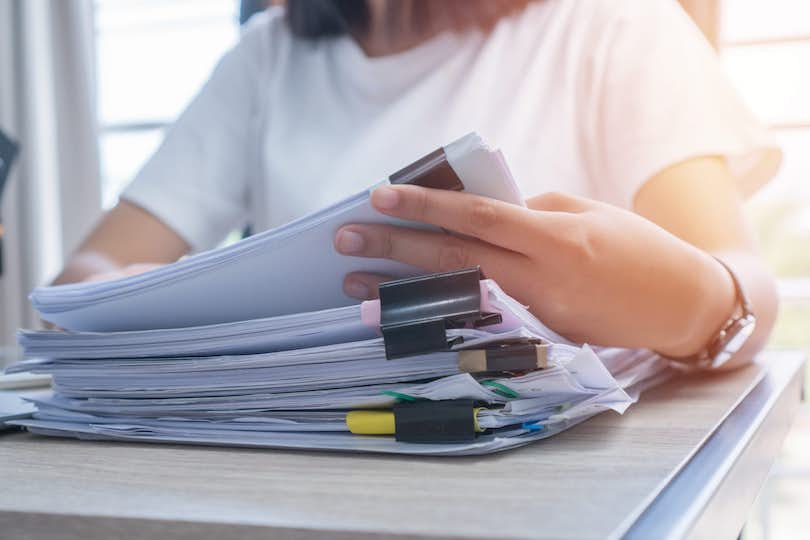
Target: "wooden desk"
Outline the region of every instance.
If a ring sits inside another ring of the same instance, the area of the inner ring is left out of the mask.
[[[606,413],[552,439],[500,455],[472,458],[412,458],[138,444],[83,442],[36,437],[21,433],[0,436],[0,537],[49,539],[146,538],[184,539],[273,538],[593,538],[736,537],[796,412],[801,388],[803,358],[799,354],[770,353],[758,364],[730,374],[672,381],[644,395],[624,416]]]

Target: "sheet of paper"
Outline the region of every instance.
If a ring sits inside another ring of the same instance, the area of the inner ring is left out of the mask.
[[[33,331],[23,330],[18,332],[18,340],[27,357],[48,357],[92,359],[97,358],[128,358],[246,354],[306,348],[368,339],[379,335],[378,329],[362,323],[359,304],[339,308],[209,325],[136,331],[98,332]],[[550,341],[561,343],[567,342],[544,325],[525,308],[508,295],[492,280],[484,280],[488,307],[502,315],[503,323],[486,327],[488,333],[508,332],[521,327]],[[21,372],[27,369],[26,364],[18,364],[8,372]]]
[[[12,426],[6,424],[6,422],[31,417],[37,408],[29,401],[24,400],[20,393],[8,391],[0,391],[0,430],[7,429]]]
[[[469,443],[451,444],[420,444],[399,442],[389,436],[359,436],[343,432],[277,431],[264,430],[260,431],[222,429],[196,428],[185,425],[181,427],[167,425],[153,426],[122,420],[118,424],[29,419],[13,422],[37,433],[46,435],[92,439],[215,445],[294,449],[313,449],[356,452],[370,452],[421,455],[476,455],[493,453],[524,445],[534,441],[552,436],[595,414],[620,407],[612,400],[601,404],[596,399],[581,408],[572,406],[567,416],[549,417],[543,424],[531,423],[527,426],[518,425],[503,432],[484,435]]]
[[[273,230],[264,232],[227,247],[200,254],[143,274],[109,282],[64,285],[35,289],[31,296],[32,303],[44,319],[68,330],[102,331],[137,330],[203,325],[245,320],[345,306],[356,302],[342,292],[342,279],[350,271],[365,271],[398,277],[420,273],[417,269],[388,260],[351,257],[338,254],[333,247],[334,234],[345,223],[386,223],[420,227],[425,226],[395,220],[374,211],[368,201],[369,191],[364,191],[325,209]],[[499,153],[486,147],[477,135],[472,134],[445,147],[448,161],[461,179],[467,191],[523,205],[514,180]]]

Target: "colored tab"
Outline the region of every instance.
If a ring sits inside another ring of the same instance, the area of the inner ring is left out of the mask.
[[[346,423],[348,428],[351,433],[359,435],[393,435],[395,432],[395,422],[393,410],[358,410],[356,411],[350,411],[346,416]]]

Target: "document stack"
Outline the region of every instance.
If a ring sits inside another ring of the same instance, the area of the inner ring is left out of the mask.
[[[53,394],[30,399],[38,408],[32,416],[10,422],[39,434],[94,439],[431,455],[484,454],[515,447],[553,435],[604,410],[625,411],[643,389],[669,375],[665,361],[650,351],[591,347],[570,342],[553,332],[476,268],[430,275],[397,263],[340,256],[331,247],[335,231],[344,223],[365,222],[421,227],[426,225],[395,221],[372,211],[365,191],[288,225],[144,274],[114,281],[40,288],[32,292],[31,300],[41,316],[66,330],[19,332],[19,341],[28,358],[6,370],[53,375]],[[489,149],[476,135],[468,135],[397,172],[383,182],[416,184],[437,189],[465,190],[522,205],[522,200],[500,153]],[[399,277],[380,286],[379,299],[357,304],[340,292],[343,275],[357,269]]]

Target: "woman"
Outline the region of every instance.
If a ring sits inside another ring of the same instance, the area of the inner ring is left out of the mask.
[[[276,7],[254,18],[239,44],[223,58],[209,81],[169,132],[164,143],[67,265],[57,282],[85,280],[96,274],[141,271],[135,263],[169,263],[189,251],[213,248],[229,231],[249,223],[256,231],[272,227],[314,210],[366,186],[421,155],[471,130],[503,149],[528,201],[528,209],[470,195],[407,186],[378,188],[372,195],[372,205],[385,214],[430,223],[465,236],[357,224],[344,226],[336,235],[335,248],[346,255],[391,258],[437,272],[477,264],[547,324],[574,340],[607,345],[650,348],[668,357],[713,360],[724,327],[739,319],[746,297],[758,319],[757,330],[731,364],[742,363],[763,346],[775,318],[774,284],[757,255],[741,210],[741,199],[773,175],[780,158],[724,80],[714,52],[673,0],[522,0],[289,0],[286,10]],[[345,277],[345,292],[360,299],[373,296],[380,276],[357,274]]]

